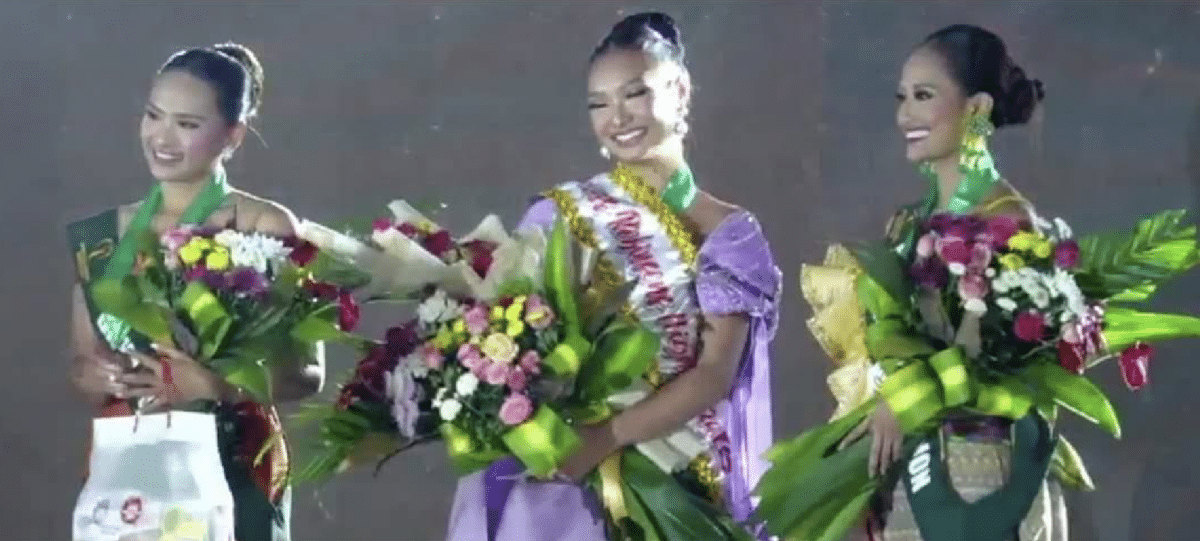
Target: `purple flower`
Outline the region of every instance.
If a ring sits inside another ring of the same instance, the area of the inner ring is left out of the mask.
[[[927,258],[913,264],[909,271],[911,276],[921,287],[932,289],[942,289],[949,283],[949,273],[946,265],[936,258]]]
[[[231,274],[229,279],[230,285],[234,292],[250,295],[257,295],[266,292],[269,286],[267,278],[253,268],[245,267],[240,267]]]

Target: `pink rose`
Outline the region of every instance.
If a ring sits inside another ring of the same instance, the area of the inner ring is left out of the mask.
[[[521,370],[510,370],[506,383],[509,389],[515,392],[519,392],[524,390],[528,382],[528,379],[525,372]]]
[[[936,243],[935,249],[940,258],[948,264],[956,263],[967,265],[971,259],[971,249],[962,238],[947,236],[939,239]]]
[[[991,238],[992,246],[998,249],[1006,246],[1010,237],[1020,230],[1021,224],[1019,220],[1010,216],[1001,215],[990,218],[987,223],[987,233]]]
[[[490,362],[483,368],[484,376],[483,378],[486,383],[493,385],[504,385],[508,380],[509,375],[512,370],[510,365],[497,362]]]
[[[1139,342],[1123,350],[1121,354],[1119,363],[1124,381],[1131,390],[1137,390],[1148,383],[1148,363],[1154,352],[1153,347],[1147,343]]]
[[[554,321],[554,314],[550,307],[540,296],[533,294],[527,298],[525,308],[525,322],[532,328],[536,330],[541,330],[550,326]]]
[[[1014,331],[1017,337],[1022,340],[1028,342],[1038,342],[1044,339],[1046,325],[1044,317],[1040,314],[1034,311],[1027,311],[1019,314],[1014,321]]]
[[[970,259],[967,265],[968,272],[982,274],[991,263],[993,255],[993,251],[989,244],[985,243],[974,243],[971,247]]]
[[[472,336],[481,336],[488,330],[489,324],[489,315],[486,305],[482,304],[476,304],[466,311],[463,316],[467,330]]]
[[[533,409],[532,401],[525,395],[517,393],[513,393],[508,396],[502,404],[499,410],[499,416],[502,422],[509,426],[513,426],[521,424],[531,416]]]
[[[485,360],[482,353],[477,346],[470,344],[463,344],[458,350],[456,355],[459,361],[464,367],[473,372],[484,364]]]
[[[172,254],[177,253],[181,247],[189,241],[196,231],[194,226],[186,225],[168,231],[160,237],[160,244]]]
[[[1055,264],[1058,268],[1067,269],[1074,268],[1078,262],[1080,249],[1077,242],[1072,239],[1067,239],[1057,244],[1054,248],[1054,258]]]
[[[527,373],[536,375],[540,373],[540,366],[542,359],[538,352],[534,350],[530,350],[523,354],[518,363],[521,369]]]
[[[932,255],[938,238],[937,234],[931,231],[919,238],[916,247],[916,253],[918,258],[924,259]]]
[[[979,274],[968,274],[961,277],[958,282],[958,293],[961,298],[965,300],[972,299],[982,299],[987,295],[990,290],[987,279],[983,276]]]
[[[438,348],[431,344],[426,344],[421,347],[421,357],[425,366],[432,370],[437,370],[441,369],[444,363],[444,356]]]

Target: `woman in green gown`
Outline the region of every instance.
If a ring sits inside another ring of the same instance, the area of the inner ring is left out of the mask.
[[[140,123],[140,141],[155,184],[141,201],[113,208],[69,225],[67,233],[76,266],[77,282],[73,287],[70,335],[73,383],[103,417],[131,415],[139,403],[141,411],[183,410],[209,412],[216,416],[221,459],[235,505],[235,534],[238,541],[283,541],[289,539],[290,496],[287,486],[288,462],[286,445],[273,445],[260,461],[255,460],[259,450],[282,429],[272,404],[259,404],[184,353],[147,341],[119,321],[96,311],[85,291],[97,278],[126,276],[137,266],[136,244],[148,231],[159,234],[183,224],[226,227],[284,237],[294,235],[294,217],[285,207],[230,187],[222,165],[242,141],[259,106],[262,87],[262,69],[250,49],[230,43],[181,51],[170,57],[157,73]],[[279,353],[295,360],[290,363],[273,363],[272,384],[277,400],[297,400],[319,391],[325,373],[319,350]]]

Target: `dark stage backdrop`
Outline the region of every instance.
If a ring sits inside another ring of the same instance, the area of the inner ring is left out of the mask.
[[[250,139],[229,166],[235,184],[287,204],[302,216],[328,222],[379,211],[390,198],[447,202],[446,223],[463,229],[491,210],[512,224],[531,195],[552,184],[593,174],[605,167],[586,126],[582,73],[589,49],[625,9],[659,8],[676,15],[687,43],[695,91],[691,160],[704,187],[759,214],[786,276],[784,319],[774,350],[775,427],[786,436],[826,419],[832,403],[823,381],[830,367],[803,325],[808,314],[795,280],[801,263],[820,261],[826,242],[878,235],[891,209],[922,194],[921,180],[903,160],[892,98],[900,66],[910,46],[940,25],[965,21],[991,27],[1007,40],[1020,64],[1047,84],[1047,103],[1037,122],[996,136],[999,167],[1048,214],[1065,216],[1080,232],[1121,225],[1163,207],[1196,207],[1200,166],[1200,2],[664,2],[657,4],[586,2],[77,2],[5,2],[0,9],[0,122],[5,132],[0,276],[0,339],[10,352],[0,367],[0,474],[4,539],[20,540],[67,539],[69,516],[81,479],[90,417],[67,383],[65,342],[71,270],[61,228],[66,221],[140,196],[150,182],[136,142],[137,117],[155,67],[176,49],[231,39],[250,45],[265,64],[267,83],[258,140]],[[1124,390],[1115,366],[1105,366],[1098,376],[1115,401],[1126,427],[1121,442],[1077,421],[1065,424],[1091,468],[1100,491],[1071,497],[1072,540],[1190,540],[1200,494],[1196,340],[1165,345],[1152,365],[1152,385],[1136,395]],[[298,541],[440,540],[455,484],[440,447],[432,444],[393,461],[377,479],[365,471],[340,478],[316,494],[304,487],[296,493],[294,536]],[[1193,273],[1167,288],[1155,307],[1200,312],[1200,291]],[[328,371],[342,375],[354,359],[334,349]],[[373,309],[368,327],[378,331],[397,315]]]

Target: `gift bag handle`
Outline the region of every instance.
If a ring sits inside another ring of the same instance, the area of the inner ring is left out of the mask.
[[[173,378],[173,371],[170,359],[162,359],[161,361],[163,386],[159,393],[154,397],[162,400],[169,405],[179,394]],[[135,408],[134,417],[133,432],[136,433],[140,424],[141,414],[141,402],[139,399],[139,407]],[[168,406],[166,413],[167,426],[169,429],[172,425],[172,410]]]

